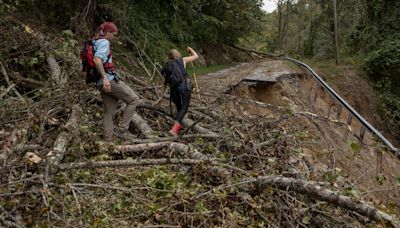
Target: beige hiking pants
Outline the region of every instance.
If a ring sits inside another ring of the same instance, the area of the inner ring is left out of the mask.
[[[113,118],[117,108],[118,100],[121,100],[127,104],[120,121],[119,126],[122,129],[128,129],[132,117],[134,113],[139,101],[139,97],[134,93],[132,89],[127,86],[124,82],[120,80],[118,82],[115,80],[110,81],[111,87],[111,93],[105,93],[100,89],[103,102],[103,108],[104,112],[103,117],[103,139],[106,141],[111,141],[114,129]]]

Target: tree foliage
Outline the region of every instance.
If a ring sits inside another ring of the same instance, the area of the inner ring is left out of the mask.
[[[396,1],[365,1],[363,5],[365,9],[365,17],[360,18],[360,22],[351,35],[352,44],[359,47],[366,47],[360,49],[359,52],[367,55],[365,63],[365,66],[372,78],[378,80],[387,77],[391,79],[395,88],[400,88],[400,81],[397,76],[399,73],[399,68],[400,64],[399,60],[400,46],[400,25],[397,20],[400,16],[400,2]]]
[[[339,40],[339,56],[346,57],[356,57],[361,60],[364,68],[374,83],[379,83],[377,87],[384,96],[382,96],[382,112],[389,119],[399,119],[395,114],[388,117],[388,113],[399,113],[397,102],[399,97],[400,80],[398,76],[400,72],[400,24],[398,20],[400,16],[400,2],[388,0],[381,1],[375,0],[368,1],[364,0],[338,0],[337,5]],[[269,52],[284,53],[294,57],[304,57],[322,59],[333,59],[335,51],[335,42],[333,8],[333,0],[278,0],[277,5],[277,10],[264,16],[263,30],[242,41],[246,45],[255,44],[258,48]],[[400,129],[397,121],[389,121],[393,129]],[[398,124],[397,128],[391,123]],[[258,39],[261,34],[262,38]]]
[[[56,0],[27,0],[23,1],[15,0],[10,0],[5,3],[0,2],[2,12],[12,7],[20,15],[30,15],[32,22],[45,29],[50,27],[60,30],[72,30],[79,37],[86,39],[93,34],[97,25],[105,21],[114,21],[123,33],[133,38],[153,58],[160,59],[170,47],[183,46],[194,43],[201,44],[232,44],[237,42],[239,38],[244,36],[251,31],[257,30],[260,24],[259,20],[262,14],[261,7],[261,0],[222,0],[214,1],[194,0],[190,1],[178,0],[148,0],[144,1],[122,0],[87,0],[83,1],[71,0],[66,1]]]

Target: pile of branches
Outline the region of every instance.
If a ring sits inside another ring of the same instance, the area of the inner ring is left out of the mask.
[[[12,79],[18,73],[10,71],[9,65],[1,63],[2,84],[7,89],[2,98],[0,134],[0,165],[1,169],[0,186],[0,222],[1,226],[22,227],[36,224],[48,226],[84,226],[91,225],[131,226],[141,224],[148,227],[221,226],[233,227],[240,226],[343,226],[350,224],[357,226],[384,224],[395,226],[399,224],[395,218],[365,203],[340,194],[340,190],[326,184],[310,180],[311,170],[304,159],[295,159],[294,138],[282,125],[289,117],[283,113],[279,118],[264,119],[258,116],[248,116],[243,112],[241,104],[228,95],[218,94],[204,94],[201,100],[194,96],[184,126],[184,133],[177,137],[170,137],[167,132],[173,120],[167,98],[159,107],[151,104],[156,99],[157,86],[148,82],[143,78],[121,71],[121,76],[143,100],[132,118],[130,131],[137,136],[136,140],[105,143],[101,141],[101,122],[102,110],[98,92],[84,84],[77,66],[63,65],[48,53],[47,67],[49,76],[46,81],[35,80],[37,88],[30,88],[26,77],[16,81]]]

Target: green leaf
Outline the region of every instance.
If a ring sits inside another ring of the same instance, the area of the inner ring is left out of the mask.
[[[396,182],[397,186],[400,186],[400,176],[397,176],[396,178]]]
[[[336,181],[338,177],[337,173],[334,171],[330,171],[326,172],[323,176],[324,181],[331,182],[331,183]]]
[[[343,192],[343,195],[349,196],[357,198],[360,198],[360,193],[356,188],[352,187],[350,187],[346,188]]]
[[[360,152],[361,150],[361,145],[355,142],[351,142],[350,144],[351,152],[352,150],[353,154],[356,154]]]
[[[71,38],[75,35],[74,34],[71,30],[64,30],[63,29],[62,34],[65,38]]]
[[[233,131],[229,128],[224,127],[224,132],[227,134],[231,134],[232,132]]]
[[[305,216],[304,218],[303,216],[302,223],[308,225],[309,225],[311,220],[311,217],[309,216]]]
[[[386,179],[385,176],[382,175],[382,174],[378,174],[380,175],[376,176],[376,181],[381,185],[383,185],[383,183]]]
[[[204,205],[202,201],[201,201],[197,203],[196,203],[195,207],[198,212],[209,212],[209,208],[208,210]]]

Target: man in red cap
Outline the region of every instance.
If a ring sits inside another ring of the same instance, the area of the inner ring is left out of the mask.
[[[101,92],[103,103],[103,108],[104,112],[103,117],[103,137],[104,141],[112,141],[113,133],[120,138],[131,139],[135,137],[128,131],[130,122],[140,98],[121,80],[117,76],[115,66],[112,62],[112,53],[110,45],[110,41],[114,40],[118,34],[118,30],[115,24],[111,22],[105,22],[98,27],[97,34],[94,44],[94,61],[97,71],[101,74],[101,79],[96,82],[97,87]],[[118,127],[114,129],[113,119],[119,99],[126,103],[126,107],[124,111]]]

